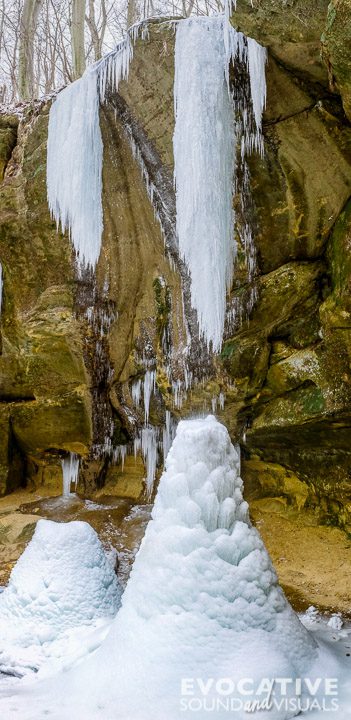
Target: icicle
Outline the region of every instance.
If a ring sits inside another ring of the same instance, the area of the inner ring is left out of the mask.
[[[136,437],[134,440],[134,456],[136,460],[136,458],[138,454],[141,450],[141,439],[140,437]]]
[[[63,496],[68,497],[71,493],[71,485],[73,484],[76,492],[77,487],[79,472],[79,456],[74,453],[68,453],[70,454],[61,461],[63,477]]]
[[[141,432],[141,449],[146,467],[146,489],[147,497],[150,498],[152,494],[154,482],[156,474],[157,460],[157,441],[155,427],[144,427]]]
[[[248,50],[248,64],[250,79],[251,95],[257,131],[261,135],[262,119],[262,115],[266,102],[266,90],[265,67],[267,60],[267,50],[259,44],[253,39],[249,37],[247,38]]]
[[[213,416],[216,412],[217,406],[217,397],[213,397],[211,401],[212,411]]]
[[[102,158],[103,148],[99,122],[99,98],[97,86],[97,76],[94,68],[89,68],[82,77],[59,93],[50,110],[48,137],[47,162],[47,187],[49,208],[57,224],[63,231],[68,230],[81,264],[95,267],[100,253],[102,229]]]
[[[165,461],[175,436],[177,425],[176,421],[173,419],[169,410],[166,410],[165,426],[163,427],[162,434],[162,443],[163,459],[165,463]]]
[[[133,403],[135,407],[139,407],[141,398],[141,386],[142,382],[140,378],[132,384],[132,388],[131,391]]]
[[[155,390],[155,386],[156,374],[155,370],[147,370],[145,374],[144,381],[144,420],[146,425],[148,424],[149,420],[150,399]]]
[[[225,394],[224,396],[223,392],[220,392],[218,399],[219,401],[219,406],[221,410],[224,410],[225,400]]]
[[[47,156],[47,187],[49,208],[57,224],[63,231],[68,230],[81,265],[90,266],[94,269],[99,259],[103,226],[102,209],[102,166],[103,150],[99,120],[99,103],[105,101],[107,90],[118,91],[119,81],[127,79],[133,54],[133,45],[144,23],[138,23],[129,30],[125,39],[110,53],[86,70],[83,76],[60,92],[50,108]]]
[[[175,58],[175,108],[176,122],[174,140],[177,222],[180,251],[188,266],[191,276],[191,292],[192,304],[197,311],[200,331],[215,352],[221,349],[225,315],[226,293],[231,284],[235,251],[233,235],[232,187],[234,172],[235,143],[233,110],[225,77],[227,61],[223,33],[224,17],[207,18],[198,17],[180,21],[177,28]]]
[[[112,456],[114,464],[118,464],[120,460],[121,461],[122,469],[122,473],[124,469],[125,459],[127,455],[127,449],[128,449],[126,444],[123,445],[119,445],[115,447],[112,453]]]
[[[263,155],[262,115],[266,99],[265,65],[267,57],[266,49],[237,31],[230,24],[231,2],[227,1],[224,15],[211,18],[192,18],[179,22],[177,29],[175,60],[175,104],[176,124],[174,136],[174,148],[177,213],[177,228],[180,250],[190,270],[192,306],[197,310],[200,332],[215,351],[220,351],[226,319],[226,294],[232,283],[235,249],[233,227],[232,195],[235,166],[235,142],[241,143],[242,162],[247,154],[257,151]],[[246,64],[250,80],[251,99],[243,91],[231,96],[229,80],[229,65],[231,61],[236,68],[237,62]],[[247,225],[244,241],[250,279],[254,272],[255,257],[252,236]],[[256,299],[252,294],[251,303]]]

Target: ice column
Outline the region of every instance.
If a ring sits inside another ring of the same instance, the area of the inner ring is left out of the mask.
[[[232,280],[235,250],[233,236],[232,190],[234,172],[235,142],[233,108],[225,76],[226,58],[223,30],[224,18],[220,17],[192,18],[179,22],[177,27],[175,57],[175,82],[174,89],[176,122],[174,138],[177,226],[180,251],[188,266],[191,276],[191,295],[193,307],[197,310],[200,332],[216,352],[221,347],[225,316],[226,294]]]
[[[242,156],[254,150],[263,153],[262,128],[262,116],[266,95],[265,70],[266,50],[253,40],[236,31],[224,16],[192,18],[178,22],[176,38],[174,95],[176,123],[173,142],[174,146],[177,223],[177,229],[180,251],[190,271],[192,305],[197,311],[200,333],[216,353],[221,349],[226,311],[226,296],[231,287],[236,250],[234,239],[233,193],[235,174],[236,144],[241,141]],[[231,95],[229,79],[229,65],[232,61],[235,70],[238,63],[246,64],[250,82],[251,99],[246,98],[245,89],[241,87],[238,98]]]
[[[57,224],[63,231],[68,230],[81,265],[89,265],[94,268],[99,258],[102,232],[102,158],[103,148],[99,120],[99,97],[96,71],[90,67],[80,79],[68,86],[58,95],[51,108],[49,119],[47,162],[47,187],[49,208]]]
[[[78,481],[79,467],[79,457],[74,453],[69,453],[69,455],[62,460],[63,484],[63,496],[68,497],[71,493],[71,485],[73,484],[76,490],[77,485]]]
[[[112,89],[117,91],[120,80],[128,77],[129,67],[133,54],[133,46],[140,29],[144,32],[144,23],[140,23],[130,28],[124,41],[119,44],[116,49],[86,70],[83,76],[60,92],[51,106],[49,120],[47,157],[47,191],[49,208],[57,224],[63,231],[68,230],[78,257],[80,265],[95,267],[99,259],[103,226],[102,207],[102,167],[103,149],[99,119],[100,100],[104,102],[108,90]]]

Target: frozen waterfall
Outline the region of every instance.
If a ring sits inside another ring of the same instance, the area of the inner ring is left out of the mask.
[[[47,191],[49,208],[58,228],[69,232],[80,266],[90,266],[94,269],[99,259],[103,226],[102,199],[102,172],[103,148],[99,118],[100,101],[104,101],[108,90],[117,91],[120,80],[128,77],[129,67],[133,54],[133,44],[140,33],[145,33],[145,23],[141,22],[131,27],[124,41],[119,44],[116,49],[86,70],[83,76],[60,92],[51,106],[49,118],[47,158]]]
[[[49,208],[58,225],[63,231],[68,230],[80,264],[95,267],[99,257],[103,224],[102,213],[102,162],[103,148],[99,120],[99,96],[97,86],[97,75],[94,67],[88,69],[80,79],[68,86],[58,95],[51,107],[49,121],[47,159],[47,188]]]
[[[190,271],[192,305],[197,310],[200,333],[216,353],[221,349],[226,311],[226,296],[232,284],[235,253],[233,204],[236,146],[241,139],[242,154],[255,150],[262,152],[261,122],[266,93],[265,74],[266,50],[252,40],[235,31],[224,15],[212,17],[195,17],[177,22],[175,57],[175,84],[174,89],[176,124],[174,135],[177,229],[180,251]],[[111,91],[117,91],[121,79],[127,79],[135,41],[139,33],[147,33],[147,22],[132,27],[124,40],[116,49],[86,71],[82,77],[59,93],[50,110],[47,162],[47,187],[49,207],[58,227],[69,231],[80,265],[95,268],[100,254],[103,225],[102,198],[102,170],[103,148],[99,120],[99,106]],[[246,62],[251,88],[250,110],[244,97],[236,101],[230,90],[229,65]],[[252,128],[250,112],[254,119]]]
[[[224,40],[224,17],[202,18],[192,18],[180,22],[177,27],[175,57],[175,83],[174,90],[176,123],[174,137],[177,225],[180,251],[189,268],[191,276],[191,295],[193,307],[197,310],[200,331],[217,352],[221,347],[224,324],[226,292],[231,284],[235,251],[233,226],[232,191],[234,172],[235,144],[233,107],[225,77],[226,59]]]
[[[236,146],[242,133],[244,138],[244,151],[257,149],[262,151],[261,123],[266,94],[265,72],[266,50],[231,27],[224,16],[190,18],[179,22],[177,26],[175,58],[175,83],[174,87],[176,123],[174,135],[177,229],[180,251],[190,271],[192,304],[197,311],[200,332],[216,352],[221,349],[226,311],[226,295],[232,284],[235,252],[234,234],[233,199]],[[246,63],[250,79],[251,98],[255,127],[249,127],[250,114],[244,98],[236,102],[230,91],[229,64],[232,60],[235,68],[237,62]]]

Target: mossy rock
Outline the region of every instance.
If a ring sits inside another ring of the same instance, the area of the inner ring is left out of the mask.
[[[39,457],[46,452],[52,453],[61,451],[72,452],[82,455],[87,454],[91,437],[91,425],[90,400],[87,394],[86,388],[83,386],[61,398],[39,400],[18,404],[14,403],[11,408],[11,420],[13,432],[20,447],[25,454]]]
[[[328,13],[326,22],[322,37],[322,42],[323,56],[327,66],[331,88],[341,94],[344,109],[347,116],[351,121],[351,58],[350,25],[351,4],[350,0],[331,0],[328,7]]]
[[[144,464],[140,456],[135,457],[127,455],[122,468],[122,462],[117,465],[112,465],[108,468],[103,488],[93,494],[95,499],[106,495],[115,497],[130,498],[136,501],[140,500],[145,491],[145,469]]]
[[[5,170],[10,159],[11,155],[16,143],[17,137],[18,119],[16,116],[6,115],[1,115],[0,118],[0,183],[3,178]]]
[[[247,35],[254,38],[261,44],[269,47],[276,57],[294,71],[301,73],[319,83],[327,84],[327,73],[320,56],[320,37],[326,22],[329,0],[294,0],[282,3],[282,0],[243,0],[237,0],[236,9],[231,18],[232,25]]]

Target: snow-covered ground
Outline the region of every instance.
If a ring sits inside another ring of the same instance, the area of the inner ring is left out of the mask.
[[[102,617],[96,599],[101,591],[103,561],[92,563],[97,572],[91,592],[87,574],[86,593],[77,598],[67,597],[62,606],[66,632],[72,632],[71,613],[78,633],[71,635],[71,649],[82,641],[82,655],[68,654],[69,645],[59,644],[57,633],[61,623],[55,612],[46,612],[45,624],[53,618],[52,646],[57,657],[56,666],[44,663],[35,677],[33,673],[20,680],[7,678],[0,690],[0,717],[27,720],[50,717],[54,720],[173,720],[190,717],[223,719],[230,716],[242,720],[249,716],[242,704],[255,698],[276,700],[272,707],[250,713],[262,720],[285,720],[296,715],[290,703],[299,699],[317,709],[304,714],[314,720],[320,720],[334,703],[339,708],[329,715],[341,720],[351,717],[351,693],[347,686],[350,675],[351,630],[342,630],[340,620],[334,617],[329,625],[311,610],[300,622],[281,592],[269,557],[256,529],[251,526],[238,472],[239,458],[224,427],[212,415],[203,420],[181,421],[160,482],[154,509],[122,600],[122,607],[108,626],[95,624]],[[30,608],[31,632],[39,632],[41,615],[39,599],[43,593],[45,611],[52,581],[56,573],[62,578],[65,570],[60,569],[60,552],[46,554],[43,547],[42,558],[34,568],[22,558],[22,571],[17,573],[20,599],[25,590],[20,581],[28,573],[25,587],[33,588],[33,597],[23,605]],[[9,610],[23,606],[13,601],[12,577],[10,586],[0,597],[3,632],[10,638],[18,619]],[[87,565],[90,551],[87,543],[86,554],[80,552],[73,571],[80,577],[80,564]],[[74,546],[73,542],[63,555],[63,565],[73,568]],[[90,627],[85,612],[91,601],[93,607]],[[50,547],[59,546],[54,533],[49,533]],[[273,678],[275,695],[268,692],[267,685]],[[85,628],[77,628],[81,608]],[[53,557],[55,572],[49,570]],[[263,680],[265,690],[257,692]],[[45,577],[51,580],[45,590]]]

